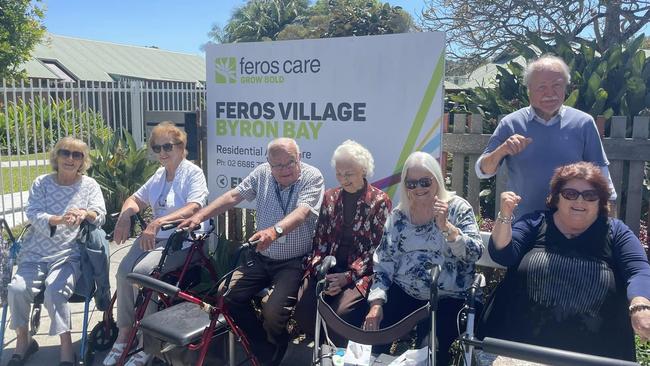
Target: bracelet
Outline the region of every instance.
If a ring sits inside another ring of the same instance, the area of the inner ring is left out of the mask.
[[[632,315],[635,313],[646,310],[650,310],[650,305],[646,304],[637,304],[629,307],[629,314]]]
[[[510,224],[513,222],[514,218],[514,214],[513,213],[510,217],[506,217],[502,216],[501,212],[499,211],[497,215],[496,221],[500,223],[509,224]]]

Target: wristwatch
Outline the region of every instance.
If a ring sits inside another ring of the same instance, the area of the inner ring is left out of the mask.
[[[277,233],[277,238],[279,238],[283,236],[284,232],[283,228],[279,225],[275,225],[274,228],[276,235]]]

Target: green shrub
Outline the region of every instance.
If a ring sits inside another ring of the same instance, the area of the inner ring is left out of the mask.
[[[0,113],[0,148],[3,155],[24,154],[36,153],[48,151],[55,142],[61,137],[72,135],[85,141],[89,141],[92,135],[104,140],[113,134],[111,128],[107,126],[102,116],[93,110],[83,110],[73,107],[71,99],[55,100],[51,97],[47,99],[37,96],[30,101],[20,100],[13,102],[9,102],[6,107],[6,113]]]
[[[119,212],[124,201],[147,181],[153,174],[159,166],[157,163],[149,160],[146,145],[138,149],[132,136],[124,129],[121,133],[115,134],[105,140],[97,136],[92,136],[95,148],[91,153],[92,165],[87,174],[94,178],[100,185],[104,196],[107,212],[112,213]],[[107,233],[112,231],[114,223],[108,219],[104,229]]]
[[[636,345],[637,361],[640,365],[645,366],[650,366],[650,343],[643,341],[636,335]]]

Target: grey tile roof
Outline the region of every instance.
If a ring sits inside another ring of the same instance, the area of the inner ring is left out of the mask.
[[[145,47],[133,46],[47,34],[43,42],[36,47],[32,55],[33,59],[24,65],[29,76],[37,78],[56,78],[56,76],[43,65],[42,61],[54,60],[77,80],[112,81],[122,78],[130,78],[150,80],[194,82],[205,82],[206,73],[204,57],[195,55],[180,53]]]

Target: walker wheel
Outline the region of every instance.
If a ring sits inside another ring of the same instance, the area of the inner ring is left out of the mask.
[[[104,351],[110,349],[117,338],[118,333],[118,329],[116,323],[112,320],[108,322],[108,324],[104,321],[99,322],[92,330],[89,336],[89,347],[87,348],[97,351]]]

